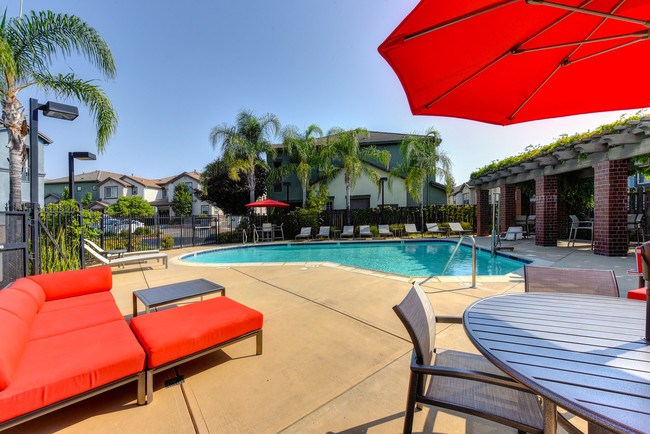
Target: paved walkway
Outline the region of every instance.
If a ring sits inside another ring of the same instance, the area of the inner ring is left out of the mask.
[[[401,432],[412,346],[405,330],[392,311],[392,306],[401,300],[411,286],[406,278],[388,278],[352,271],[348,267],[256,266],[221,268],[214,266],[183,266],[172,260],[168,270],[155,263],[114,270],[114,295],[123,314],[131,319],[131,291],[203,277],[226,286],[229,296],[264,313],[264,354],[256,357],[254,340],[248,340],[156,375],[154,402],[141,408],[135,404],[135,384],[130,384],[26,423],[7,432],[124,433],[136,432],[175,433],[278,433],[390,433]],[[524,290],[521,272],[500,277],[478,278],[478,288],[467,287],[468,278],[424,279],[423,286],[439,315],[460,315],[469,304],[485,296]],[[534,258],[538,264],[582,268],[615,269],[623,293],[635,287],[637,278],[625,276],[625,271],[634,267],[634,258],[607,258],[593,255],[585,244],[577,248],[539,248],[528,240],[515,242],[515,253]],[[415,415],[415,432],[461,432],[490,433],[513,432],[497,424],[453,412],[426,408]],[[476,352],[459,325],[446,325],[437,331],[437,344],[442,347]],[[185,377],[182,384],[165,388],[164,381],[179,375]],[[169,251],[171,257],[200,249]],[[489,238],[478,238],[479,245],[489,245]]]

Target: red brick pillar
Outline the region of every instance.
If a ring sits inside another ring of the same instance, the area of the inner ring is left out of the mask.
[[[628,251],[627,216],[627,188],[628,160],[619,160],[617,161],[605,161],[594,165],[594,209],[595,213],[594,226],[594,254],[609,256],[627,256]]]
[[[477,235],[482,236],[486,236],[490,235],[491,215],[491,207],[489,203],[489,190],[477,190]]]
[[[535,244],[541,246],[557,246],[557,210],[558,188],[558,181],[557,176],[552,175],[550,176],[543,176],[536,179],[536,223]]]
[[[515,195],[516,189],[514,185],[510,184],[506,184],[501,186],[500,187],[500,211],[499,222],[501,231],[505,231],[510,227],[516,225],[516,208]]]

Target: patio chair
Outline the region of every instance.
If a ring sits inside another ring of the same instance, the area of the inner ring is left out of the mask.
[[[122,266],[128,264],[137,263],[145,261],[154,260],[160,261],[162,259],[166,269],[168,267],[168,255],[162,252],[159,252],[148,254],[143,253],[139,255],[128,256],[116,258],[108,258],[100,254],[87,244],[84,244],[84,248],[96,259],[104,265],[113,266]]]
[[[526,219],[526,232],[527,232],[529,236],[535,233],[536,217],[536,215],[528,215]]]
[[[274,232],[273,225],[270,223],[263,223],[262,226],[262,238],[263,242],[265,240],[272,241],[274,237]]]
[[[637,246],[644,242],[645,235],[644,234],[642,221],[645,214],[627,214],[627,230],[630,232],[634,231],[636,236],[637,242]]]
[[[448,231],[445,229],[441,229],[439,228],[437,223],[426,223],[426,230],[424,234],[425,236],[427,233],[431,233],[433,237],[436,234],[442,234],[447,237]]]
[[[450,232],[454,232],[458,233],[459,237],[465,234],[473,234],[473,230],[467,230],[462,227],[461,223],[455,222],[450,222],[449,224]]]
[[[573,246],[575,246],[575,242],[577,235],[577,230],[588,230],[590,233],[591,247],[593,250],[593,244],[594,240],[593,235],[593,221],[580,221],[576,215],[570,215],[571,223],[569,238],[568,242],[567,247],[571,247],[571,242],[573,239]]]
[[[414,346],[410,370],[410,377],[403,433],[411,433],[415,408],[425,404],[449,409],[477,416],[504,424],[529,433],[542,433],[544,426],[543,413],[537,397],[524,386],[507,376],[481,355],[435,348],[436,322],[461,324],[462,319],[458,317],[436,317],[432,306],[427,296],[415,282],[406,297],[393,309],[406,328]]]
[[[500,238],[502,238],[509,241],[514,241],[522,239],[525,235],[525,233],[522,227],[518,226],[510,226],[507,231],[500,234]]]
[[[301,229],[300,233],[295,236],[295,239],[303,238],[310,239],[311,237],[311,227],[301,227]]]
[[[273,239],[280,238],[278,239],[284,240],[283,225],[285,223],[281,223],[279,226],[275,225],[273,227]],[[275,235],[279,233],[279,235]]]
[[[404,226],[404,230],[407,236],[413,234],[419,234],[423,235],[417,229],[415,225],[416,224],[405,224]]]
[[[608,296],[619,297],[619,287],[614,272],[609,270],[573,269],[524,265],[525,288],[525,292],[554,292],[604,295]]]
[[[84,239],[84,242],[88,244],[92,248],[100,254],[108,258],[121,257],[125,257],[129,256],[145,254],[157,253],[160,251],[156,249],[127,252],[122,252],[108,251],[103,249],[95,243],[87,239]]]
[[[388,236],[393,237],[393,232],[390,231],[390,229],[389,225],[380,225],[378,226],[378,230],[380,237],[386,236],[387,238]]]
[[[315,238],[317,239],[321,238],[325,238],[329,239],[330,237],[330,226],[321,226],[318,234],[316,234]]]
[[[371,231],[369,225],[360,225],[359,228],[359,236],[362,237],[368,237],[372,238],[373,236]]]
[[[346,237],[347,238],[353,238],[354,236],[354,226],[344,226],[342,231],[340,235],[340,238]]]

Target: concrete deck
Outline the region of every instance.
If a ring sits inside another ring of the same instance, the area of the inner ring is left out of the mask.
[[[264,354],[255,357],[255,339],[250,339],[156,375],[154,401],[147,406],[137,406],[135,384],[127,385],[25,423],[6,432],[63,433],[117,432],[232,433],[246,432],[329,433],[401,433],[412,345],[405,330],[391,309],[402,299],[410,287],[407,277],[388,278],[343,267],[307,266],[302,265],[217,267],[213,265],[187,267],[170,260],[169,270],[156,263],[129,266],[114,270],[114,297],[127,320],[131,318],[133,291],[191,279],[204,278],[226,286],[229,297],[264,313]],[[439,315],[461,315],[469,304],[488,295],[523,291],[523,276],[520,272],[500,277],[478,277],[478,288],[468,288],[469,277],[419,279]],[[531,239],[508,243],[515,246],[515,253],[535,259],[537,264],[571,268],[598,268],[615,270],[623,296],[637,285],[638,278],[626,276],[626,271],[635,267],[632,246],[628,258],[609,258],[594,255],[585,244],[576,248],[558,247],[536,247]],[[500,425],[459,413],[426,408],[415,415],[414,432],[462,432],[485,433],[516,432]],[[476,352],[460,325],[444,325],[437,330],[437,346]],[[179,375],[185,377],[182,384],[165,388],[164,381]],[[171,258],[202,248],[168,251]],[[479,245],[489,245],[489,238],[478,238]]]

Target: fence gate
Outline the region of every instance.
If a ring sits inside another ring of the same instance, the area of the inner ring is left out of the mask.
[[[28,213],[24,211],[16,211],[14,212],[0,212],[0,288],[3,288],[15,280],[28,275],[29,267],[29,257],[27,217]]]

